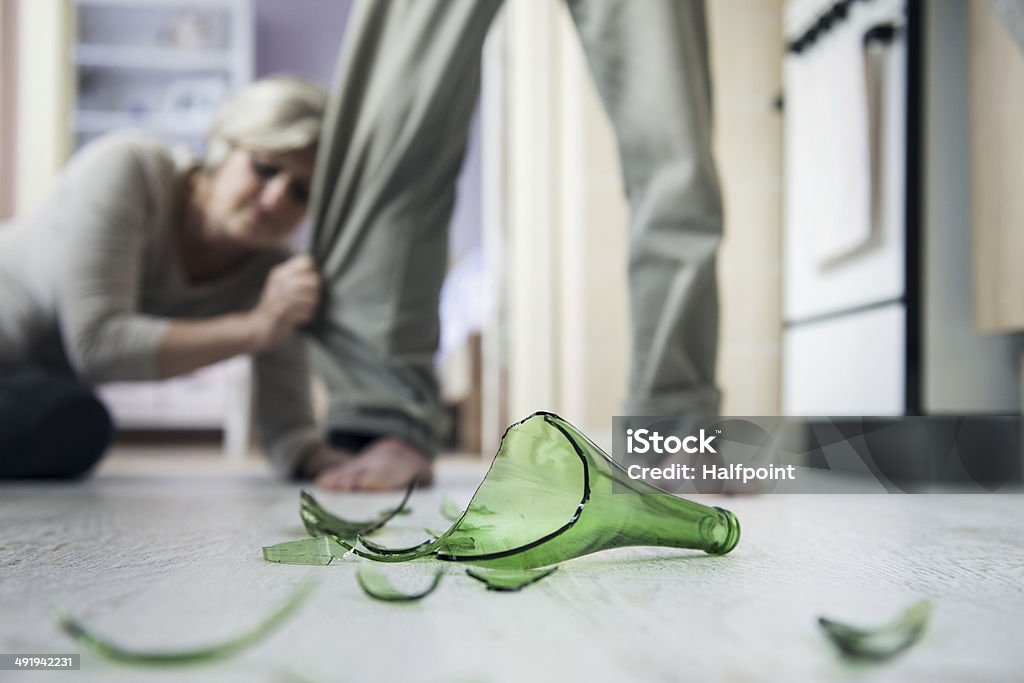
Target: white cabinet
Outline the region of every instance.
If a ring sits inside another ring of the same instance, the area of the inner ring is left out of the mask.
[[[853,3],[842,0],[790,0],[787,5],[786,114],[786,213],[784,235],[784,411],[791,415],[957,415],[1018,413],[1020,406],[1016,377],[1019,344],[1013,339],[984,339],[975,331],[972,298],[969,88],[968,3],[889,0]],[[847,234],[864,236],[862,242],[838,257],[821,258],[820,243]],[[869,154],[842,154],[853,137]],[[852,202],[849,181],[859,177],[865,189]]]
[[[830,0],[791,0],[787,7],[786,101],[785,106],[786,210],[784,234],[784,320],[783,411],[790,415],[900,415],[907,409],[907,354],[908,314],[907,249],[907,31],[904,0],[881,0],[851,5]],[[871,43],[865,38],[881,27],[899,27],[886,43]],[[819,18],[836,17],[824,24]]]
[[[144,131],[171,144],[185,144],[198,153],[214,112],[229,94],[252,79],[254,31],[253,10],[249,0],[74,0],[76,29],[70,55],[76,79],[76,99],[70,123],[77,148],[102,134],[128,128]],[[131,429],[223,429],[228,454],[243,454],[248,442],[251,379],[248,359],[239,358],[201,370],[188,376],[163,382],[117,383],[100,389],[119,427]]]

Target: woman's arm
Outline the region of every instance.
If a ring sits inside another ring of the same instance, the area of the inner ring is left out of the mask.
[[[267,278],[259,303],[248,312],[218,316],[200,320],[171,320],[160,348],[158,374],[162,378],[183,374],[242,353],[261,353],[277,346],[289,338],[297,327],[311,321],[319,296],[319,277],[311,259],[306,255],[297,255],[273,268]]]
[[[257,350],[257,334],[253,324],[251,314],[238,313],[197,320],[172,320],[169,324],[159,350],[158,377],[162,379],[187,373],[240,354],[252,353]]]

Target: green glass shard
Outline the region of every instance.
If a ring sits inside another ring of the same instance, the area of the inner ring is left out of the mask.
[[[890,658],[908,648],[919,640],[923,633],[930,614],[931,601],[923,600],[910,606],[898,617],[886,624],[873,628],[860,628],[841,623],[825,617],[819,618],[819,624],[844,655],[851,658],[881,661]]]
[[[642,545],[698,549],[713,554],[726,554],[738,543],[740,529],[734,514],[718,507],[708,507],[664,492],[643,482],[630,479],[625,470],[571,424],[554,414],[539,412],[508,428],[488,473],[460,518],[440,537],[409,548],[383,549],[360,538],[363,548],[352,548],[360,557],[387,562],[403,561],[432,554],[443,560],[473,563],[490,567],[521,570],[553,565],[579,556],[611,548]]]
[[[404,592],[396,589],[384,575],[366,563],[358,565],[356,572],[357,580],[360,586],[366,594],[378,600],[394,602],[406,602],[418,600],[428,595],[436,589],[442,579],[443,571],[439,569],[435,574],[431,583],[428,587],[418,592]]]
[[[443,495],[441,503],[441,514],[450,521],[457,521],[462,515],[462,510],[447,495]]]
[[[364,535],[382,527],[395,516],[403,513],[409,498],[418,483],[418,479],[414,478],[407,488],[401,501],[396,507],[383,511],[375,519],[364,521],[353,521],[344,519],[329,512],[321,506],[311,494],[306,491],[300,492],[300,515],[307,532],[312,536],[320,536],[331,535],[343,538],[353,539],[359,535]]]
[[[364,538],[359,538],[363,547],[375,553],[386,555],[407,555],[413,553],[420,553],[432,547],[436,547],[436,538],[429,539],[414,546],[401,548],[391,548]]]
[[[295,540],[264,547],[262,549],[264,559],[271,562],[290,564],[317,565],[328,565],[333,559],[343,557],[351,551],[339,544],[336,538],[331,536],[318,536],[318,537]]]
[[[478,567],[467,568],[466,572],[469,576],[486,584],[488,590],[504,592],[514,592],[543,579],[555,572],[558,566],[545,569],[519,570],[493,569]]]
[[[340,544],[350,550],[357,556],[381,562],[403,562],[434,555],[441,544],[440,538],[429,539],[413,546],[401,548],[389,548],[360,537],[359,541],[362,546],[361,548],[350,544],[343,540],[339,540]]]
[[[58,609],[53,612],[53,617],[62,631],[101,658],[126,664],[146,666],[169,666],[206,664],[226,659],[259,642],[279,627],[297,611],[314,590],[316,583],[306,582],[298,587],[292,595],[268,618],[251,629],[234,638],[214,645],[192,649],[160,651],[140,651],[127,649],[93,633],[79,622]]]

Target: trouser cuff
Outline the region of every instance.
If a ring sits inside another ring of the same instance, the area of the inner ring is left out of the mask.
[[[379,438],[390,437],[398,438],[431,458],[435,458],[440,448],[440,438],[436,432],[420,421],[400,411],[366,410],[349,410],[330,414],[328,418],[328,435],[331,446],[357,452]]]

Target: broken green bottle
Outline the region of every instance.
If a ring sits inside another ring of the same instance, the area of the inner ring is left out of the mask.
[[[409,548],[387,548],[361,537],[357,540],[335,539],[361,557],[384,562],[404,561],[432,555],[437,559],[512,570],[523,570],[549,566],[598,551],[627,546],[660,546],[701,550],[718,555],[730,552],[738,542],[740,530],[736,517],[725,509],[698,504],[630,478],[624,469],[579,430],[555,414],[539,412],[508,428],[488,473],[462,515],[439,537]]]

